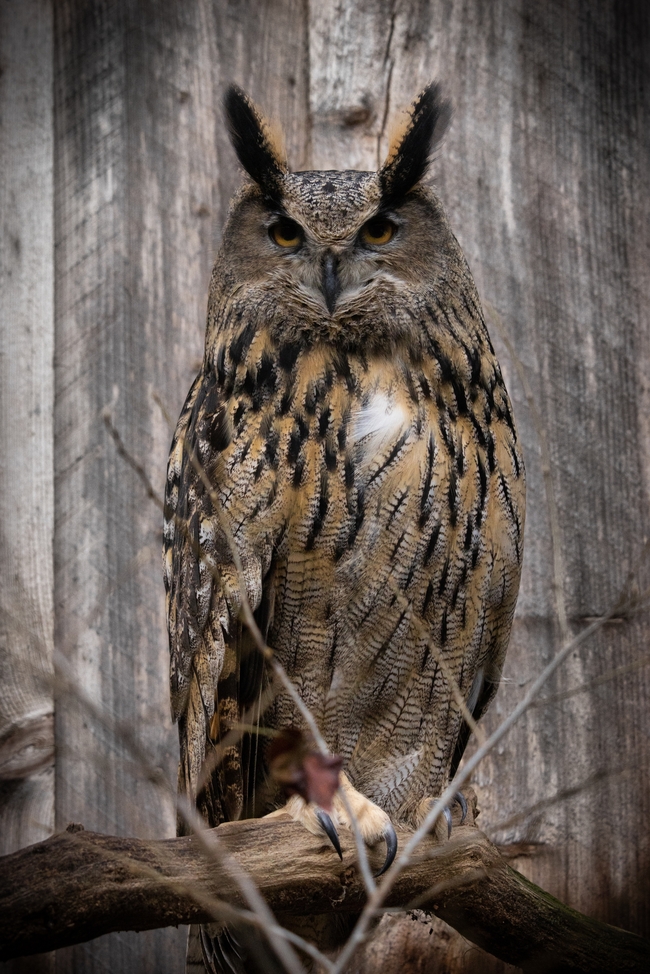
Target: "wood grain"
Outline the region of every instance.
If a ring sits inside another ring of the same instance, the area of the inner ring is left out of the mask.
[[[219,915],[219,902],[241,907],[245,903],[230,870],[220,867],[220,854],[229,855],[254,881],[277,916],[290,927],[292,916],[335,912],[356,913],[366,901],[352,835],[342,830],[343,863],[335,857],[330,846],[292,821],[258,819],[224,824],[207,837],[216,842],[214,859],[209,859],[193,837],[159,841],[126,839],[80,831],[64,833],[0,861],[0,958],[56,947],[113,929],[144,929],[163,924],[204,921]],[[385,902],[391,908],[416,902],[457,926],[469,937],[504,959],[519,964],[526,974],[608,974],[612,971],[644,974],[650,962],[650,943],[624,931],[597,922],[568,909],[508,867],[484,835],[469,825],[457,828],[451,841],[440,844],[430,836],[417,847],[409,867],[398,876]],[[378,848],[369,853],[373,869],[380,866],[384,851]],[[410,833],[399,830],[399,841],[405,845]],[[200,892],[199,903],[187,890]]]
[[[297,92],[304,56],[299,3],[232,4],[204,2],[85,3],[68,0],[55,6],[56,223],[56,399],[55,418],[56,524],[54,540],[58,647],[65,653],[80,686],[119,720],[135,729],[157,765],[175,782],[177,757],[176,731],[169,719],[168,660],[160,566],[160,516],[135,475],[117,455],[100,416],[107,406],[128,450],[142,461],[153,487],[161,494],[171,433],[153,397],[155,393],[175,418],[201,357],[208,281],[218,236],[228,201],[240,177],[221,119],[221,97],[226,82],[235,77],[259,95],[262,87],[273,94],[270,107],[287,117],[292,147],[299,156],[304,139],[304,112],[298,112]],[[175,817],[133,765],[122,748],[69,694],[56,701],[57,762],[56,817],[59,828],[80,817],[93,829],[151,837],[174,834]],[[180,970],[184,935],[167,930],[161,934],[113,936],[88,948],[72,949],[57,957],[57,970]],[[270,54],[283,48],[286,61]]]
[[[53,279],[53,200],[52,23],[50,5],[45,0],[9,1],[0,6],[0,705],[0,849],[4,854],[48,836],[54,826],[54,746],[51,674],[53,637],[53,396],[54,302]]]
[[[52,826],[52,772],[35,770],[49,759],[51,697],[33,677],[48,670],[55,613],[57,646],[69,658],[81,687],[137,732],[155,761],[173,780],[177,743],[168,718],[167,657],[159,566],[159,517],[134,474],[118,458],[99,416],[108,403],[127,446],[143,463],[155,489],[161,490],[170,433],[151,395],[156,390],[175,418],[201,353],[208,278],[226,208],[241,176],[221,123],[220,98],[227,81],[236,80],[285,125],[292,165],[375,168],[386,147],[392,119],[433,76],[442,80],[456,113],[432,174],[486,303],[496,308],[527,373],[549,445],[564,559],[563,588],[571,632],[609,607],[638,563],[650,531],[650,344],[646,310],[650,297],[648,74],[649,9],[640,0],[548,3],[413,0],[346,3],[293,0],[163,0],[159,2],[8,0],[2,5],[0,183],[2,190],[0,357],[0,508],[2,595],[0,709],[6,756],[14,778],[2,787],[1,833],[9,849],[39,837]],[[484,827],[526,875],[574,908],[649,936],[650,932],[650,840],[635,824],[650,814],[647,766],[648,618],[640,615],[611,624],[556,675],[547,704],[533,709],[477,773]],[[131,764],[123,748],[67,695],[56,702],[56,819],[59,827],[81,818],[90,828],[149,837],[173,834],[173,817]],[[486,720],[489,729],[510,711],[558,644],[549,525],[538,433],[509,352],[491,328],[512,396],[527,462],[529,499],[523,586],[502,687]],[[116,936],[60,953],[60,970],[175,971],[181,962],[181,939],[171,933]],[[466,957],[452,970],[473,969]],[[484,956],[473,968],[490,971]]]
[[[336,114],[342,104],[388,105],[388,118],[433,76],[441,81],[454,106],[454,119],[433,168],[433,178],[487,305],[496,308],[529,379],[550,449],[564,564],[562,584],[571,633],[613,603],[634,569],[639,587],[647,586],[649,436],[647,416],[650,345],[645,308],[650,297],[648,132],[641,120],[647,112],[649,19],[647,5],[613,3],[486,4],[469,0],[448,5],[430,2],[346,6],[342,17],[336,4],[312,4],[311,29],[328,43],[311,40],[310,77],[315,167],[331,157],[340,165],[347,151],[361,169],[376,166],[374,138],[386,152],[386,128],[378,109],[354,126]],[[648,934],[650,847],[644,837],[629,838],[638,809],[648,814],[646,707],[650,677],[646,615],[613,623],[561,669],[549,690],[549,701],[522,720],[500,752],[489,756],[476,776],[485,829],[503,845],[536,850],[515,860],[527,875],[576,908]],[[513,363],[495,326],[490,326],[515,409],[528,469],[528,512],[522,589],[502,687],[485,723],[490,730],[517,704],[527,685],[559,645],[548,507],[543,482],[539,435]],[[353,140],[364,148],[360,157],[347,148]]]

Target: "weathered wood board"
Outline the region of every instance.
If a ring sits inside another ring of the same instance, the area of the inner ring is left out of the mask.
[[[43,0],[26,0],[25,4],[3,3],[0,8],[0,802],[1,806],[0,855],[45,838],[54,827],[53,710],[51,674],[53,637],[53,371],[54,331],[53,244],[52,18],[49,4]]]
[[[54,615],[53,592],[53,514],[54,492],[53,459],[54,344],[52,14],[50,0],[11,0],[0,5],[0,855],[45,838],[54,829],[54,733],[52,667]],[[52,971],[52,956],[46,956],[31,964],[33,971]],[[19,961],[10,968],[18,974],[22,968]]]
[[[154,392],[175,419],[200,357],[208,278],[229,198],[241,178],[221,120],[220,101],[225,85],[234,79],[284,124],[292,166],[375,168],[385,151],[391,119],[431,77],[439,78],[454,104],[455,118],[432,173],[487,306],[495,309],[524,369],[549,448],[562,553],[562,588],[570,632],[611,606],[639,562],[648,537],[650,470],[650,220],[648,111],[650,12],[644,3],[441,0],[319,0],[109,2],[5,0],[0,87],[3,198],[15,200],[17,217],[3,202],[1,407],[3,594],[38,637],[26,640],[4,620],[2,721],[51,711],[51,698],[33,681],[34,663],[47,670],[53,635],[85,691],[131,728],[173,782],[177,741],[167,713],[167,657],[159,551],[160,517],[134,472],[120,459],[101,419],[105,407],[157,492],[162,490],[169,431]],[[517,868],[571,906],[648,936],[650,929],[650,846],[637,824],[648,816],[648,615],[615,622],[567,662],[549,686],[550,703],[529,713],[476,775],[484,829],[509,849]],[[4,786],[0,823],[15,845],[38,838],[22,809],[56,800],[56,828],[80,820],[88,829],[147,837],[173,834],[174,813],[130,761],[123,745],[68,694],[58,693],[55,707],[56,775]],[[492,327],[524,442],[529,488],[524,578],[504,682],[485,724],[490,728],[513,707],[562,639],[554,596],[554,559],[539,432],[514,362],[496,327]],[[180,932],[112,936],[57,954],[56,971],[179,971],[182,951]],[[487,970],[485,958],[467,959],[449,968]],[[15,256],[13,221],[20,224],[21,255]],[[8,16],[21,7],[31,30]]]
[[[58,646],[67,655],[83,687],[132,728],[174,784],[177,758],[176,732],[169,719],[167,638],[164,625],[160,546],[161,517],[135,475],[118,456],[100,415],[107,405],[129,452],[141,461],[155,490],[162,495],[171,432],[153,395],[158,396],[175,421],[201,357],[209,275],[228,201],[240,178],[221,120],[221,99],[225,83],[234,77],[260,98],[271,92],[271,108],[288,119],[292,149],[304,152],[305,124],[303,72],[306,59],[301,4],[138,3],[94,4],[67,2],[56,5],[55,46],[57,344],[55,430],[56,453],[55,566]],[[74,819],[100,831],[147,836],[174,834],[174,811],[132,765],[120,744],[68,697],[56,711],[57,742],[56,816],[59,829]],[[145,935],[116,936],[58,953],[57,970],[175,970],[182,968],[183,936],[172,930]]]

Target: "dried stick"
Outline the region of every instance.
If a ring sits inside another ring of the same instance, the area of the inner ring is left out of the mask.
[[[119,724],[76,685],[75,677],[67,660],[55,648],[55,661],[60,681],[65,679],[67,687],[92,715],[110,729],[122,742],[136,759],[141,769],[152,783],[165,791],[184,821],[195,833],[193,837],[210,864],[226,872],[229,878],[237,887],[241,896],[266,932],[273,949],[290,974],[304,974],[304,968],[295,952],[286,939],[278,935],[275,918],[255,884],[234,859],[222,848],[220,834],[215,830],[205,830],[205,823],[191,803],[182,796],[174,794],[160,769],[151,765],[146,753],[133,733],[123,725]]]
[[[194,450],[189,448],[183,438],[182,445],[205,488],[229,545],[239,580],[239,596],[244,623],[252,635],[257,648],[266,660],[272,672],[293,701],[306,723],[320,752],[327,755],[329,751],[314,718],[281,664],[267,645],[257,624],[248,599],[242,562],[233,534],[219,498]],[[105,409],[102,415],[105,425],[115,444],[118,453],[134,471],[144,485],[147,495],[164,511],[164,503],[152,486],[141,463],[129,452],[112,420],[109,409]],[[368,892],[372,892],[376,887],[368,862],[366,849],[354,811],[344,790],[340,789],[339,793],[353,828],[363,878]],[[207,560],[202,559],[219,584],[221,580],[217,567]],[[174,517],[175,523],[189,539],[188,527],[181,519]],[[168,415],[161,402],[155,398],[164,415],[168,420]],[[217,759],[209,761],[211,770],[217,766]],[[205,767],[201,778],[205,779],[208,772]],[[201,551],[195,550],[197,557],[202,558]]]
[[[266,661],[275,677],[282,685],[306,723],[320,752],[325,755],[330,753],[313,715],[300,696],[298,691],[272,650],[266,643],[256,621],[247,595],[244,571],[237,545],[219,497],[195,452],[183,440],[183,447],[209,496],[213,508],[226,537],[239,580],[239,599],[243,620],[254,640],[256,647]],[[354,811],[343,789],[338,790],[353,828],[362,874],[368,893],[375,892],[376,886],[368,863],[366,849]]]
[[[370,897],[354,929],[337,960],[334,974],[341,974],[357,948],[364,939],[373,920],[381,911],[381,907],[393,886],[403,871],[409,864],[419,845],[433,828],[444,807],[451,803],[455,795],[468,780],[479,763],[507,733],[528,708],[550,677],[572,651],[585,641],[621,609],[621,598],[606,615],[590,624],[580,633],[566,643],[535,680],[524,697],[511,713],[466,762],[433,806],[420,827],[411,837],[399,857],[387,872],[381,883]]]
[[[227,539],[239,580],[239,595],[244,623],[252,634],[256,647],[262,653],[274,675],[291,697],[309,728],[319,751],[325,755],[329,752],[314,718],[271,649],[267,646],[255,619],[247,595],[243,567],[237,546],[220,500],[194,450],[189,449],[183,438],[182,445],[205,488]],[[104,423],[116,446],[117,452],[134,471],[144,485],[147,495],[164,512],[164,503],[151,484],[141,463],[129,452],[112,420],[110,411],[107,407],[102,414]],[[363,878],[368,892],[373,892],[376,886],[369,866],[365,847],[356,816],[346,794],[341,788],[340,795],[353,829]],[[202,772],[202,781],[216,766],[227,745],[224,740],[219,755],[207,760]],[[199,549],[195,547],[195,555],[204,562],[219,585],[221,580],[217,566],[205,559]],[[187,526],[182,520],[174,516],[174,523],[194,545],[194,539],[190,537]],[[228,733],[228,745],[233,743],[241,736],[242,730]],[[168,421],[168,413],[156,396],[156,401]],[[274,695],[267,695],[266,706],[272,701]],[[329,963],[323,955],[319,955],[321,963]],[[194,824],[195,831],[200,818]]]
[[[333,970],[341,971],[366,933],[370,923],[401,873],[408,865],[424,836],[434,824],[444,805],[452,799],[456,790],[469,776],[483,756],[495,745],[527,708],[548,678],[573,649],[613,614],[615,610],[604,618],[596,621],[574,639],[569,641],[535,682],[524,699],[510,716],[465,766],[442,796],[421,827],[410,840],[402,854],[378,889],[370,887],[370,898],[357,925]],[[234,562],[240,577],[240,587],[242,595],[242,614],[259,648],[270,662],[277,663],[258,630],[250,606],[247,602],[241,562],[229,525],[213,488],[195,456],[191,455],[191,459],[209,494],[229,541]],[[550,458],[541,422],[538,427],[542,448],[554,548],[555,587],[559,623],[563,634],[567,632],[566,613],[562,588],[563,563],[559,542],[559,525],[550,475]],[[279,677],[305,719],[319,748],[327,750],[312,716],[304,706],[295,688],[282,668]],[[533,409],[534,403],[524,373],[522,377]]]

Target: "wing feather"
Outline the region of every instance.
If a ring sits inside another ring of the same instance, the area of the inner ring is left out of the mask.
[[[229,444],[226,409],[213,370],[203,370],[194,382],[178,422],[170,454],[166,492],[164,535],[164,569],[167,597],[172,715],[179,723],[181,759],[179,782],[182,792],[196,798],[199,809],[211,825],[240,816],[244,795],[241,742],[227,748],[215,770],[203,780],[205,757],[240,719],[242,702],[240,688],[243,636],[239,616],[241,602],[240,581],[227,537],[213,504],[215,494],[223,504],[225,485],[219,475],[220,451]],[[251,607],[256,611],[262,600],[262,557],[238,537],[238,547],[244,566],[244,580]],[[227,491],[234,491],[252,509],[255,494],[247,489],[247,475],[241,468],[228,474]],[[245,665],[245,697],[253,697],[260,691],[264,667]],[[208,478],[213,490],[207,490],[201,467]]]

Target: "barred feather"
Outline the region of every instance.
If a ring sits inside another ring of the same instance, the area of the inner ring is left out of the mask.
[[[272,240],[274,204],[253,184],[243,190],[232,207],[211,284],[204,362],[181,415],[170,455],[166,499],[164,572],[167,590],[173,712],[180,725],[182,790],[194,796],[208,823],[271,811],[281,800],[266,773],[263,741],[255,728],[301,725],[292,698],[279,694],[262,713],[269,673],[241,619],[242,586],[261,630],[316,719],[329,748],[342,756],[351,785],[396,820],[413,823],[423,800],[440,794],[468,739],[449,673],[476,716],[484,712],[496,689],[505,655],[520,578],[525,504],[524,469],[511,408],[469,270],[436,196],[418,185],[400,201],[386,248],[366,246],[361,230],[386,202],[386,175],[370,173],[284,173],[281,212],[301,229],[300,242],[284,250]],[[322,291],[323,255],[335,253],[339,292],[331,313]],[[254,726],[216,758],[220,743],[247,713]],[[234,539],[243,574],[236,567],[230,538]]]

